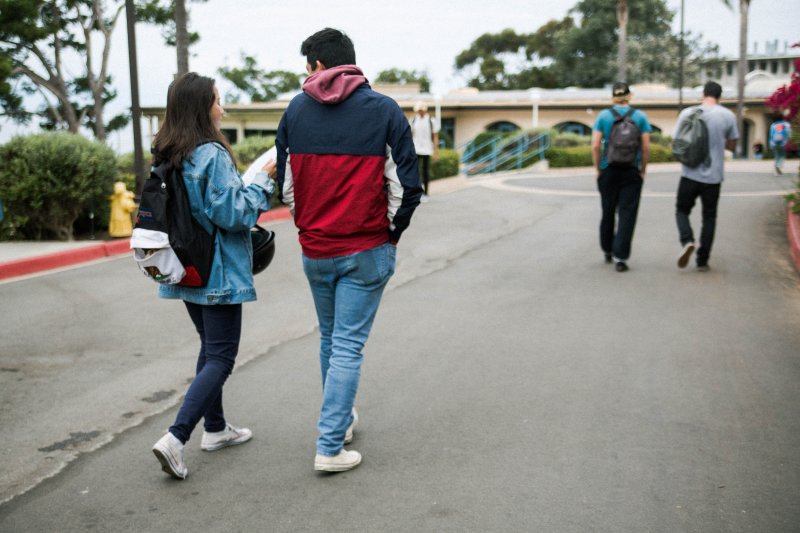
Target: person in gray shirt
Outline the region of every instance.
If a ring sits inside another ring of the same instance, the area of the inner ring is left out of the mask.
[[[702,226],[700,236],[700,245],[697,249],[696,262],[698,271],[709,271],[708,261],[714,237],[718,203],[721,184],[724,178],[724,164],[725,150],[735,150],[738,134],[735,115],[728,109],[718,104],[723,89],[717,82],[709,81],[704,85],[702,105],[684,109],[679,115],[674,135],[676,135],[682,123],[698,108],[702,110],[702,119],[708,127],[709,157],[708,164],[702,163],[695,168],[682,164],[680,181],[677,193],[676,208],[676,220],[682,249],[677,262],[679,268],[685,268],[696,248],[693,231],[690,223],[689,216],[697,198],[700,197],[702,205]]]

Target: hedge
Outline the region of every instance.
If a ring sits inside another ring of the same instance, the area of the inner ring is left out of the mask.
[[[437,160],[431,162],[430,175],[431,180],[449,177],[457,175],[459,172],[459,167],[460,157],[457,151],[450,149],[440,149]]]
[[[108,222],[109,200],[117,174],[117,159],[113,151],[102,143],[89,140],[79,135],[62,132],[17,137],[0,147],[0,195],[5,205],[5,218],[0,229],[0,238],[31,239],[56,238],[62,240],[74,239],[76,223],[81,224],[93,222],[96,228],[104,227]]]

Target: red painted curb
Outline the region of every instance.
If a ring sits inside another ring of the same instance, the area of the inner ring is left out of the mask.
[[[788,206],[787,213],[787,238],[788,236],[790,251],[796,268],[800,273],[800,215],[793,213],[791,205]]]
[[[262,223],[270,221],[287,220],[292,218],[291,212],[288,207],[280,207],[278,208],[272,209],[262,214],[258,219],[258,223]]]
[[[35,273],[100,259],[130,252],[130,243],[128,238],[100,242],[96,244],[34,257],[15,260],[0,264],[0,279],[6,279]],[[262,223],[292,219],[292,215],[287,207],[280,207],[266,212],[259,217],[258,222]]]
[[[101,242],[94,245],[88,245],[84,247],[33,257],[10,261],[0,265],[0,280],[68,266],[75,264],[96,260],[128,252],[130,248],[129,239],[120,239],[120,240]]]

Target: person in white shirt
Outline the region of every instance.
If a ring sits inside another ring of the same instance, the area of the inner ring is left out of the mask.
[[[434,161],[438,159],[439,139],[439,128],[437,124],[427,112],[427,106],[422,102],[416,102],[414,108],[415,115],[410,122],[415,150],[421,166],[420,174],[422,178],[424,193],[421,200],[426,202],[428,197],[429,174],[430,160],[432,155]]]

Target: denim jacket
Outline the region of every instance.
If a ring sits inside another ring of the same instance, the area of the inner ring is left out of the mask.
[[[274,190],[274,185],[266,173],[259,172],[249,186],[245,186],[226,150],[218,143],[209,143],[197,147],[189,158],[183,162],[183,176],[193,216],[210,234],[216,226],[215,252],[208,284],[200,289],[170,285],[159,285],[159,297],[177,299],[202,305],[235,304],[256,300],[252,271],[252,245],[249,229],[255,225],[260,214],[269,209],[269,198]]]

